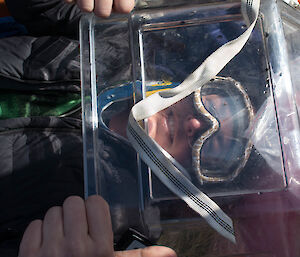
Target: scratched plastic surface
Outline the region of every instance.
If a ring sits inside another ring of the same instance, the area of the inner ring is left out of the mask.
[[[132,174],[127,176],[126,167],[109,178],[103,165],[103,133],[109,129],[115,117],[131,108],[133,103],[139,101],[155,91],[176,86],[200,65],[206,57],[220,46],[241,34],[245,28],[238,1],[194,1],[189,5],[151,9],[148,1],[142,1],[147,8],[143,10],[143,4],[139,3],[140,9],[133,12],[130,16],[115,16],[107,20],[97,19],[91,15],[81,21],[81,38],[83,97],[83,133],[84,139],[86,196],[97,193],[105,197],[111,207],[115,238],[116,242],[128,227],[133,227],[157,243],[167,245],[175,249],[179,256],[300,256],[299,234],[300,214],[300,163],[299,108],[300,76],[297,68],[300,64],[300,38],[299,11],[280,1],[264,0],[261,6],[261,15],[254,31],[243,49],[218,75],[239,82],[249,97],[254,110],[254,119],[244,135],[254,144],[251,154],[244,168],[234,178],[221,182],[206,182],[191,173],[190,178],[195,185],[214,199],[233,220],[237,241],[234,245],[216,233],[183,202],[173,195],[138,158],[133,158],[130,167]],[[116,143],[116,155],[121,156],[120,149]]]

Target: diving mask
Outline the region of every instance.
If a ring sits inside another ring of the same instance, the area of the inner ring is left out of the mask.
[[[230,78],[225,78],[217,77],[194,92],[194,105],[201,117],[209,123],[208,129],[200,135],[193,145],[192,156],[193,167],[197,175],[201,181],[219,182],[232,180],[239,174],[246,163],[251,153],[252,145],[245,133],[254,117],[254,112],[249,97],[240,83]]]
[[[188,178],[196,177],[201,182],[222,182],[231,181],[238,176],[245,165],[251,153],[252,145],[246,132],[252,122],[254,115],[253,107],[246,91],[240,83],[233,79],[228,77],[216,77],[198,89],[192,94],[163,110],[151,116],[147,120],[148,135],[160,146],[160,148],[173,164]],[[147,82],[147,92],[152,92],[163,91],[171,88],[175,88],[179,83],[161,81],[159,82]]]

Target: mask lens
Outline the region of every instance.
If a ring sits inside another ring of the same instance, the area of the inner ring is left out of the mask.
[[[198,158],[193,158],[193,165],[199,175],[201,180],[212,181],[224,181],[231,180],[236,177],[244,166],[249,156],[252,146],[245,133],[249,125],[253,115],[252,107],[248,96],[239,83],[229,78],[217,78],[202,87],[200,91],[200,95],[202,103],[205,109],[210,115],[203,114],[211,125],[207,131],[198,138],[193,146],[193,152]]]

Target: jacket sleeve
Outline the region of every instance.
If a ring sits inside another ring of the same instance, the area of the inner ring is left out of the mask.
[[[61,0],[6,0],[6,4],[8,9],[10,13],[17,21],[25,26],[30,34],[34,36],[52,35],[69,37],[77,40],[78,36],[79,20],[83,14],[78,7],[74,4],[68,4]]]

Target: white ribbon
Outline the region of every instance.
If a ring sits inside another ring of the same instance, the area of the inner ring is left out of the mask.
[[[222,211],[218,205],[191,183],[174,165],[167,156],[164,155],[159,145],[151,138],[146,133],[144,129],[140,126],[138,122],[153,115],[179,101],[193,92],[202,86],[218,74],[223,68],[235,55],[239,53],[247,41],[255,25],[258,16],[260,0],[242,0],[241,5],[242,13],[246,22],[249,26],[245,32],[237,38],[229,42],[222,46],[213,53],[191,74],[177,87],[166,91],[160,91],[148,97],[134,105],[130,114],[127,129],[127,136],[135,149],[143,160],[166,186],[174,193],[186,202],[191,208],[197,212],[216,230],[222,235],[235,243],[235,238],[232,220]]]

